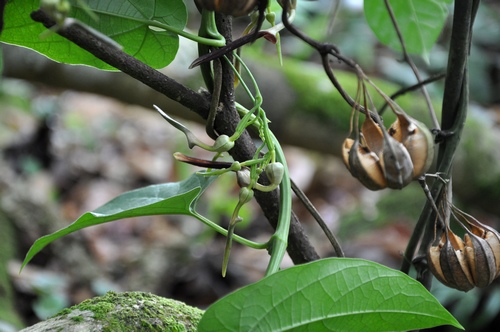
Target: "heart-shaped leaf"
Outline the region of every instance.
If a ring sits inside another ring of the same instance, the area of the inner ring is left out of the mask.
[[[55,240],[78,230],[88,227],[120,219],[140,216],[174,214],[181,214],[197,216],[195,209],[196,202],[204,191],[216,178],[215,176],[210,177],[194,174],[192,176],[180,182],[153,185],[123,193],[107,203],[93,211],[84,214],[70,225],[51,234],[42,237],[36,240],[27,253],[22,265],[21,269],[40,251],[46,246]]]
[[[399,1],[389,0],[408,52],[414,54],[421,55],[426,58],[441,32],[448,13],[448,5],[453,1],[449,0],[411,0]],[[402,48],[389,14],[383,0],[370,0],[364,2],[364,11],[367,22],[377,37],[383,44],[387,45],[396,50],[401,51]]]
[[[75,18],[105,35],[111,38],[123,47],[124,51],[155,68],[162,68],[166,66],[175,58],[179,45],[178,36],[169,32],[150,29],[150,22],[156,21],[182,30],[187,22],[187,10],[182,0],[90,0],[84,2],[88,8],[84,9],[75,0],[67,17]],[[56,61],[71,64],[81,64],[93,66],[101,69],[112,70],[115,69],[96,58],[91,54],[64,38],[54,33],[42,37],[39,36],[48,30],[41,24],[33,21],[30,17],[30,13],[39,9],[40,0],[12,0],[7,3],[4,16],[5,20],[4,30],[1,36],[1,41],[12,44],[30,48]],[[98,20],[87,15],[87,10],[93,10]]]
[[[405,274],[373,262],[359,259],[330,258],[286,269],[271,275],[255,283],[245,287],[221,299],[208,308],[198,326],[198,331],[290,331],[294,330],[307,331],[397,331],[414,330],[447,324],[462,328],[456,319],[419,283]]]

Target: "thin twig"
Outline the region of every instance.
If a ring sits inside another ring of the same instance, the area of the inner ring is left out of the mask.
[[[305,194],[296,184],[292,179],[291,186],[293,191],[306,208],[316,221],[321,228],[332,245],[336,255],[336,257],[345,257],[344,253],[338,240],[328,227],[321,216],[317,210]]]
[[[428,78],[427,79],[413,85],[401,89],[390,95],[390,99],[393,100],[407,93],[415,90],[420,88],[424,85],[432,83],[441,79],[445,77],[447,75],[443,73],[441,74],[435,75]],[[388,102],[386,100],[383,105],[379,110],[379,115],[382,115],[385,110],[388,106]]]
[[[422,82],[422,79],[418,69],[409,55],[407,51],[405,42],[403,37],[391,6],[388,0],[384,0],[385,4],[394,27],[401,45],[403,53],[404,59],[408,64],[412,70],[419,83]],[[439,130],[440,126],[437,118],[429,95],[425,86],[426,85],[422,85],[421,90],[424,96],[430,115],[432,121],[435,128]]]
[[[289,4],[288,1],[284,1],[283,5],[282,22],[286,29],[291,33],[318,51],[321,57],[324,70],[330,80],[345,101],[352,107],[365,114],[369,114],[377,123],[381,123],[380,118],[376,113],[366,109],[352,98],[344,89],[338,81],[331,68],[328,56],[331,55],[341,61],[355,70],[359,77],[362,71],[358,64],[352,60],[342,55],[336,45],[328,43],[321,43],[311,38],[293,26],[288,19],[288,8]],[[364,72],[361,76],[365,77]]]

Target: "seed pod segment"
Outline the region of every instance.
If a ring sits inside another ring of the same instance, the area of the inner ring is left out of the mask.
[[[442,284],[447,285],[449,284],[445,277],[444,277],[440,262],[440,256],[441,250],[444,245],[444,235],[436,246],[430,246],[427,253],[428,266],[432,273]]]
[[[464,255],[464,244],[461,238],[456,235],[450,230],[448,229],[446,235],[446,240],[440,253],[440,264],[443,275],[448,282],[447,286],[467,292],[474,287],[474,282]]]
[[[389,129],[389,134],[404,145],[408,151],[412,160],[414,168],[413,178],[417,178],[424,174],[430,167],[434,158],[435,148],[433,136],[427,127],[422,123],[403,113],[396,112],[397,120],[393,123]]]
[[[496,269],[495,278],[500,276],[500,234],[496,230],[491,227],[480,222],[475,218],[473,216],[466,213],[455,207],[453,209],[455,215],[460,223],[465,226],[469,227],[471,232],[476,235],[483,239],[487,242],[490,247],[492,252],[495,259],[495,263]]]
[[[465,256],[474,281],[475,286],[480,287],[487,287],[495,279],[496,273],[496,263],[493,251],[486,240],[470,232],[464,235],[465,243]]]
[[[370,115],[366,115],[366,116],[361,129],[362,134],[361,138],[361,142],[363,146],[367,146],[369,150],[373,152],[380,157],[383,150],[384,144],[384,136],[383,129],[372,119]]]
[[[495,258],[496,268],[496,273],[495,278],[497,278],[500,274],[500,239],[497,232],[494,233],[490,231],[488,231],[485,236],[485,238],[491,248]]]
[[[377,155],[359,144],[358,140],[353,140],[348,138],[344,141],[343,148],[343,159],[345,164],[352,175],[356,178],[366,187],[371,190],[379,190],[388,187]]]
[[[384,131],[384,144],[381,159],[382,167],[387,184],[388,187],[394,189],[401,189],[410,183],[413,179],[413,164],[410,156],[406,148],[401,143],[397,141]]]

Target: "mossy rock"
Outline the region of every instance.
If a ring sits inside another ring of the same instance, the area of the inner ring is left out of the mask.
[[[55,316],[21,331],[25,332],[58,331],[72,332],[81,331],[91,332],[104,331],[173,331],[177,332],[186,331],[197,331],[196,327],[203,313],[200,309],[192,307],[178,301],[157,296],[149,293],[139,292],[127,292],[123,293],[109,292],[103,296],[92,298],[70,308],[65,309]]]

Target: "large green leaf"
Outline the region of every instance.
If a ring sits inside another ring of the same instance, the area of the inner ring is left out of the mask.
[[[419,283],[405,274],[373,262],[358,259],[330,258],[294,267],[278,272],[239,290],[221,299],[208,308],[198,326],[199,331],[321,331],[401,331],[427,328],[447,324],[462,328],[455,318]]]
[[[421,55],[427,57],[430,50],[436,41],[442,29],[448,13],[448,6],[453,0],[390,0],[389,2],[393,10],[398,25],[404,39],[407,50],[410,53]],[[402,48],[391,20],[383,0],[364,0],[364,10],[366,19],[369,25],[377,37],[383,44],[387,45],[396,50],[401,51]]]
[[[195,174],[181,182],[153,185],[127,192],[118,196],[104,205],[91,212],[87,212],[70,225],[51,234],[42,237],[35,241],[26,255],[22,265],[22,268],[40,251],[46,246],[55,240],[75,231],[88,227],[120,219],[139,216],[173,214],[197,215],[194,209],[197,201],[206,188],[217,178],[215,176],[211,177]]]
[[[187,10],[182,0],[90,0],[85,2],[89,8],[97,15],[97,20],[91,18],[82,8],[75,4],[69,13],[69,17],[73,17],[95,29],[119,43],[127,53],[155,68],[162,68],[166,66],[175,58],[179,45],[178,36],[169,32],[153,30],[148,26],[148,21],[156,21],[183,30],[187,20]],[[102,69],[112,70],[113,68],[64,38],[54,33],[42,38],[40,35],[47,30],[42,24],[33,21],[29,14],[39,8],[40,0],[13,0],[8,2],[5,11],[5,25],[0,41],[33,49],[56,61],[71,64],[81,64],[93,66]]]

